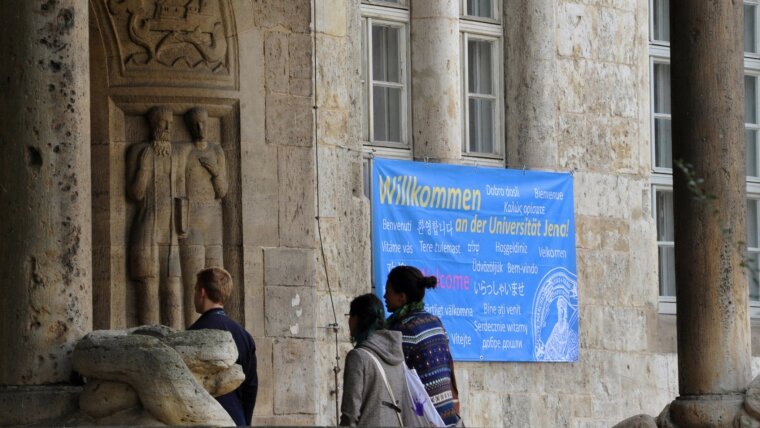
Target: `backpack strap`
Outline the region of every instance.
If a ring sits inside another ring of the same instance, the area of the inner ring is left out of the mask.
[[[404,427],[401,415],[401,410],[395,398],[392,390],[389,383],[384,369],[382,365],[372,352],[366,349],[362,348],[356,348],[365,352],[373,360],[379,371],[382,377],[388,392],[393,403],[392,407],[396,413],[400,427]]]

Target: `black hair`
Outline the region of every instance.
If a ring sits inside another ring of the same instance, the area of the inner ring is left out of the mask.
[[[357,297],[351,301],[349,315],[358,317],[355,332],[351,340],[358,345],[364,341],[373,333],[384,328],[385,315],[383,304],[378,297],[371,293],[368,293]]]
[[[437,278],[434,276],[424,276],[418,268],[411,266],[405,266],[404,265],[394,267],[387,276],[387,286],[392,288],[397,293],[402,293],[406,294],[409,303],[421,302],[424,298],[425,293],[425,289],[431,288],[435,288],[437,284]]]

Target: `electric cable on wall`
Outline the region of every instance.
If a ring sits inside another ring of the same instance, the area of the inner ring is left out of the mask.
[[[312,107],[313,129],[315,156],[315,167],[316,201],[317,217],[316,215],[318,237],[325,277],[333,315],[333,323],[329,324],[324,328],[333,329],[335,341],[335,364],[332,369],[334,378],[335,422],[336,427],[339,422],[339,403],[338,376],[340,372],[340,360],[338,334],[339,328],[330,281],[329,273],[327,268],[323,240],[321,230],[321,216],[319,169],[318,109],[317,102],[317,50],[316,52],[317,43],[316,0],[312,0],[311,4],[312,16],[312,71],[313,75],[312,80]]]

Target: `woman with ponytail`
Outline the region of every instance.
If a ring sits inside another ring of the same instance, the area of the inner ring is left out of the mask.
[[[416,370],[426,390],[442,419],[449,426],[460,425],[458,394],[447,334],[439,318],[423,310],[425,290],[435,288],[438,280],[435,276],[424,276],[418,268],[410,266],[397,266],[389,272],[386,283],[385,300],[388,311],[392,313],[386,321],[386,327],[391,330],[401,331],[403,352],[407,366]]]
[[[412,408],[403,367],[404,357],[401,345],[401,336],[399,332],[385,329],[383,303],[373,294],[365,294],[354,299],[350,304],[349,318],[348,322],[351,339],[355,346],[346,356],[344,374],[344,380],[340,422],[340,426],[369,426],[380,427],[403,426],[408,427],[425,426],[424,420],[417,416]]]

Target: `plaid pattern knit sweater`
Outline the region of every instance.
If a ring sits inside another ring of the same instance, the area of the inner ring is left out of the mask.
[[[393,321],[388,329],[400,331],[402,335],[402,346],[407,366],[416,370],[426,390],[442,419],[448,425],[455,425],[458,420],[458,395],[455,387],[452,382],[453,374],[453,366],[448,341],[448,337],[439,318],[423,310],[419,310],[408,313],[403,318]]]

